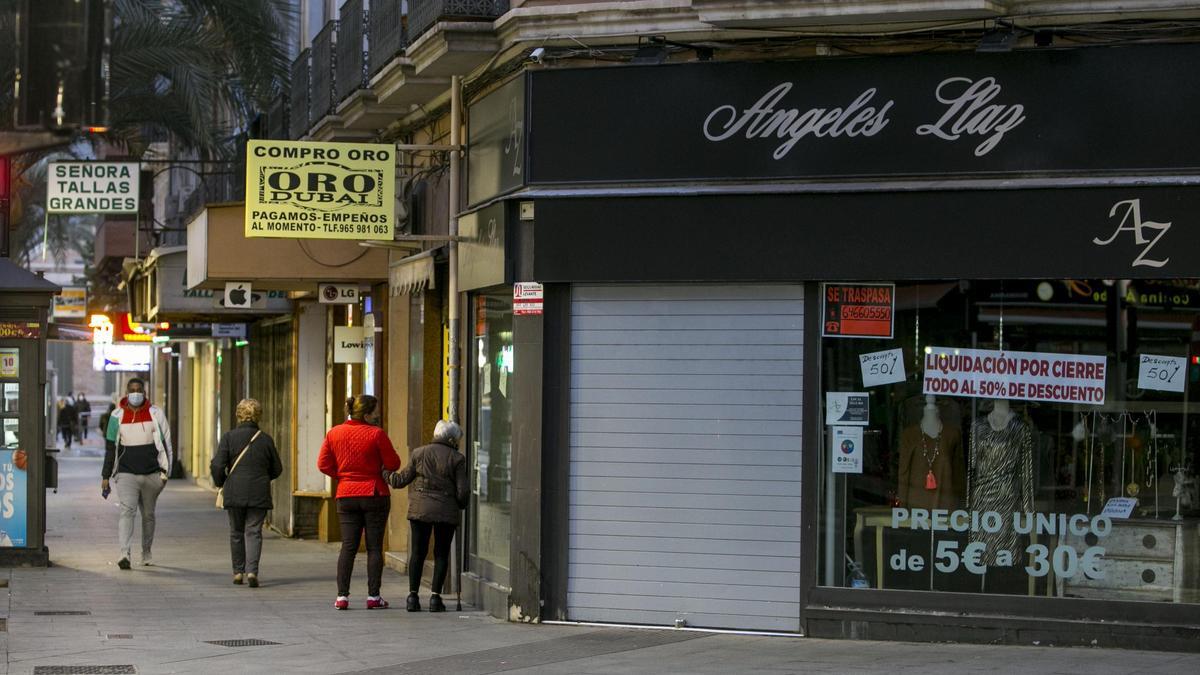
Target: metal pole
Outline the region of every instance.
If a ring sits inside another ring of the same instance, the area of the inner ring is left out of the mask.
[[[460,363],[459,352],[459,324],[460,320],[458,266],[458,223],[461,159],[461,135],[462,117],[461,76],[453,76],[451,80],[451,115],[450,144],[456,148],[450,151],[448,229],[450,240],[449,244],[448,321],[448,396],[447,409],[450,420],[458,422],[460,417],[458,402]],[[464,550],[461,533],[456,533],[457,545],[451,550],[455,552],[456,588],[456,611],[461,611],[462,554]]]
[[[458,392],[459,366],[459,336],[458,332],[460,316],[459,299],[458,260],[458,223],[460,176],[460,150],[452,150],[450,154],[448,228],[450,238],[449,247],[448,322],[449,335],[448,344],[448,393],[449,399],[447,408],[451,422],[459,420]],[[461,142],[461,120],[462,112],[461,89],[461,76],[453,76],[451,83],[451,117],[450,142],[452,146],[458,146]]]

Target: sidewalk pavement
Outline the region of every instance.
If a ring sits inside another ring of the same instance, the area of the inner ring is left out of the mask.
[[[1183,673],[1200,673],[1200,655],[1089,649],[895,643],[729,635],[679,631],[511,624],[474,611],[409,614],[402,610],[407,580],[386,569],[383,590],[394,609],[365,611],[365,555],[359,554],[350,612],[332,610],[337,546],[265,535],[260,589],[232,585],[225,515],[212,507],[213,494],[182,481],[171,481],[159,501],[154,566],[122,571],[115,566],[116,504],[99,496],[99,458],[62,456],[59,491],[48,495],[50,568],[0,570],[0,582],[9,582],[7,603],[0,606],[8,631],[0,633],[0,675],[79,672],[140,673],[400,673],[404,674],[571,673],[935,673]],[[267,644],[227,646],[212,643],[225,640],[258,640]]]

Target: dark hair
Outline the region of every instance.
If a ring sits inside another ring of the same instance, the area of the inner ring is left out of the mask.
[[[128,391],[129,386],[135,383],[137,383],[141,385],[143,392],[146,388],[146,382],[141,378],[137,377],[134,377],[129,379],[126,385],[126,390]]]
[[[366,415],[374,413],[378,406],[378,399],[371,395],[362,394],[354,396],[348,397],[346,401],[346,415],[350,418],[357,421],[363,421]]]

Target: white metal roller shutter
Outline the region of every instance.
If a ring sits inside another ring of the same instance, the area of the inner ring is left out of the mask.
[[[682,618],[691,626],[799,631],[801,439],[802,429],[803,289],[799,286],[640,285],[636,286],[574,286],[571,313],[570,469],[568,614],[571,620],[663,624]]]

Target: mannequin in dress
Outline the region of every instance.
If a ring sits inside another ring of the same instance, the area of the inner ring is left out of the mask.
[[[961,507],[965,491],[965,470],[961,430],[943,423],[934,395],[927,395],[920,422],[902,430],[899,442],[900,459],[898,495],[902,505],[907,508],[942,509],[955,509]]]
[[[1008,551],[1012,556],[1013,566],[1018,566],[1026,544],[1012,526],[1013,512],[1034,513],[1034,493],[1032,443],[1032,431],[1026,423],[1013,413],[1007,400],[996,400],[992,411],[975,423],[972,429],[969,480],[969,509],[981,513],[992,511],[1000,514],[1005,526],[997,532],[989,533],[981,530],[972,534],[971,541],[982,541],[987,547],[982,559],[986,565],[995,566],[999,551]]]

